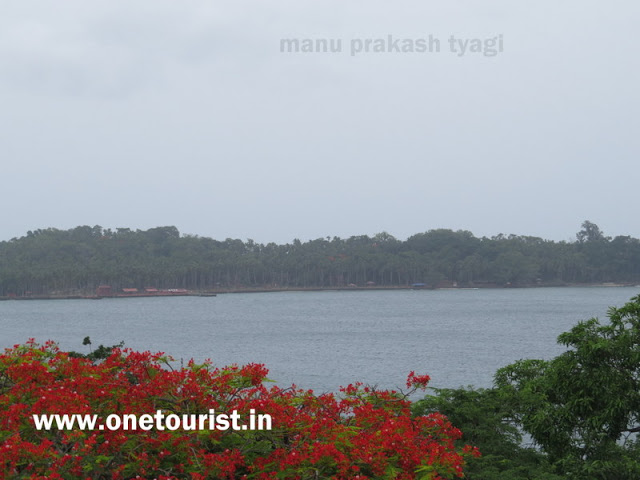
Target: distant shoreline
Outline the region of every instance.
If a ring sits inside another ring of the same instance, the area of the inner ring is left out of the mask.
[[[557,288],[626,288],[640,287],[637,283],[626,283],[604,282],[606,283],[546,284],[522,285],[482,285],[459,287],[446,286],[441,287],[391,286],[321,287],[246,287],[222,288],[203,291],[192,291],[177,293],[147,294],[143,293],[106,295],[105,296],[74,294],[31,295],[27,296],[6,296],[0,297],[0,301],[21,300],[95,300],[110,299],[143,298],[192,297],[213,297],[226,294],[259,293],[304,292],[339,291],[352,291],[356,292],[375,291],[422,290],[465,290],[498,289]]]

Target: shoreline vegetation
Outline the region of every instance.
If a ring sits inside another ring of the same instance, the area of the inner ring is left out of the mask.
[[[0,301],[19,300],[89,300],[135,298],[199,297],[214,297],[218,295],[229,294],[301,292],[345,291],[358,292],[383,291],[428,290],[468,290],[491,289],[554,288],[629,288],[640,287],[636,282],[626,283],[618,283],[608,282],[606,283],[578,284],[543,284],[507,286],[503,285],[481,285],[474,287],[456,287],[393,286],[317,287],[295,287],[289,288],[269,287],[253,288],[255,287],[196,291],[148,293],[137,293],[131,294],[121,293],[102,296],[88,293],[82,294],[55,293],[47,295],[1,296]]]
[[[573,242],[547,240],[537,237],[499,234],[492,237],[475,237],[470,231],[441,229],[431,230],[400,240],[385,232],[346,238],[326,237],[304,242],[296,239],[286,244],[261,244],[251,240],[227,239],[223,241],[180,233],[176,227],[169,226],[140,230],[81,226],[66,230],[51,228],[27,232],[26,236],[0,242],[0,298],[85,298],[194,295],[211,296],[222,293],[289,291],[431,289],[458,288],[503,288],[588,285],[640,285],[640,240],[629,236],[608,237],[593,223],[585,221]]]

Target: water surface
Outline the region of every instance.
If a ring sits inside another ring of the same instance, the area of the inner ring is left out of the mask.
[[[213,297],[135,298],[129,299],[15,301],[0,302],[0,346],[7,347],[34,337],[40,342],[50,339],[57,341],[63,349],[88,351],[81,341],[87,335],[96,344],[112,345],[124,339],[126,346],[136,349],[166,352],[179,360],[211,358],[218,365],[255,362],[264,363],[270,370],[270,376],[281,385],[294,384],[319,391],[336,391],[339,386],[358,381],[389,388],[403,386],[408,372],[429,373],[435,387],[456,387],[461,385],[490,386],[496,369],[522,358],[550,358],[564,351],[556,342],[557,336],[578,322],[596,316],[605,321],[608,307],[621,305],[638,293],[638,288],[592,288],[518,289],[284,292],[279,293],[226,294]]]

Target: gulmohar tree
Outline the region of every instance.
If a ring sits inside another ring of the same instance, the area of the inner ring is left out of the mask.
[[[409,374],[406,392],[376,390],[358,384],[345,387],[340,394],[317,394],[292,387],[285,389],[266,386],[267,369],[262,365],[216,367],[208,361],[200,365],[190,361],[184,368],[172,369],[167,356],[117,348],[97,350],[98,355],[82,356],[61,352],[52,342],[42,346],[31,342],[6,350],[0,357],[0,479],[56,479],[261,480],[284,479],[306,480],[353,479],[443,480],[462,477],[466,458],[478,454],[472,447],[459,447],[455,442],[462,434],[440,413],[412,417],[406,394],[427,385],[429,377]],[[271,430],[235,430],[211,428],[207,422],[204,429],[162,428],[123,430],[37,429],[31,416],[35,414],[63,414],[98,415],[103,422],[110,415],[151,415],[160,410],[167,415],[182,416],[207,414],[211,409],[228,414],[235,411],[246,418],[251,411],[271,417]]]

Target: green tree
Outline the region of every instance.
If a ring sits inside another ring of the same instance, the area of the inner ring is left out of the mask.
[[[496,383],[507,403],[513,406],[516,421],[533,438],[559,470],[570,478],[585,479],[620,480],[640,478],[640,452],[636,438],[640,428],[640,296],[636,296],[621,308],[611,308],[608,314],[609,322],[602,325],[596,317],[580,323],[568,332],[559,336],[558,341],[570,349],[550,361],[536,360],[522,360],[499,370],[496,375]]]
[[[564,477],[555,475],[553,467],[549,462],[546,455],[532,448],[523,447],[521,432],[514,420],[514,415],[511,404],[507,403],[498,389],[473,389],[469,387],[454,389],[434,389],[436,395],[429,395],[414,404],[412,412],[416,415],[424,415],[435,412],[443,413],[458,428],[462,430],[464,436],[459,441],[475,446],[481,451],[482,457],[469,459],[464,478],[475,480],[559,480]]]
[[[597,225],[585,219],[581,226],[581,231],[576,234],[577,239],[579,243],[592,242],[599,242],[609,240],[609,238],[604,236],[604,234]]]

